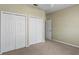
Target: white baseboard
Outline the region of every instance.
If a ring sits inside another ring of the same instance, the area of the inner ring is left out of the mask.
[[[79,46],[77,45],[75,45],[68,43],[61,41],[57,40],[53,39],[55,40],[51,40],[54,41],[65,44],[71,46],[78,48],[79,48]]]
[[[29,47],[29,45],[25,46],[28,47]]]

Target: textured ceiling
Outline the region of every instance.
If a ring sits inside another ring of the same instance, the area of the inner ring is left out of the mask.
[[[47,12],[45,13],[49,13],[57,11],[65,8],[73,6],[75,4],[36,4],[39,6],[34,6],[33,4],[29,4],[30,6],[38,8],[43,10]]]

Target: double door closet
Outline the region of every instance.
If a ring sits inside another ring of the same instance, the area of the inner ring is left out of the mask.
[[[26,15],[25,17],[25,15],[16,13],[10,12],[1,11],[0,14],[0,53],[2,53],[17,49],[26,47],[30,45],[38,43],[43,42],[45,41],[45,37],[44,32],[45,32],[44,27],[44,20],[42,18],[29,16],[28,19]]]

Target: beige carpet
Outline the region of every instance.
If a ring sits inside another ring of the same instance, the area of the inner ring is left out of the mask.
[[[12,51],[2,54],[4,55],[78,55],[79,53],[79,48],[77,48],[70,46],[60,43],[53,41],[46,41],[45,43],[41,43],[32,45],[31,46],[27,48],[23,48]]]

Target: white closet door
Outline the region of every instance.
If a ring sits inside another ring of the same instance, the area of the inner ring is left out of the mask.
[[[25,47],[25,17],[23,16],[17,16],[15,17],[16,21],[16,49],[20,48]]]
[[[44,39],[44,24],[43,20],[39,18],[32,17],[30,18],[29,19],[29,44],[33,44],[42,42]]]
[[[14,19],[14,15],[8,14],[4,14],[6,13],[2,14],[2,15],[1,19],[2,17],[1,21],[2,25],[1,23],[1,51],[4,52],[12,50],[16,49],[15,48],[15,21],[17,20]]]
[[[1,16],[1,52],[5,52],[16,49],[20,48],[25,47],[25,16],[15,15],[16,14],[3,13]]]

